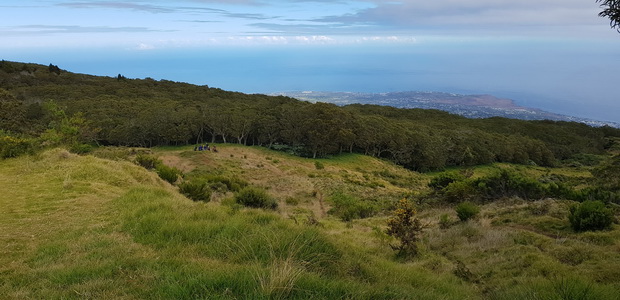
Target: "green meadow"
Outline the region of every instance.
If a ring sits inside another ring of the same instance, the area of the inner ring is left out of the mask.
[[[428,183],[437,174],[413,172],[386,161],[357,154],[348,154],[321,159],[307,159],[257,147],[220,144],[218,153],[193,151],[193,147],[168,147],[151,149],[101,148],[82,156],[60,149],[0,161],[0,298],[7,299],[617,299],[620,294],[620,231],[615,223],[608,231],[574,232],[568,220],[569,207],[574,201],[550,199],[526,200],[516,197],[481,203],[479,216],[466,222],[459,222],[453,204],[429,201],[417,203],[418,216],[424,225],[417,256],[402,258],[391,247],[398,242],[386,233],[387,223],[398,200],[404,198],[416,199],[429,191]],[[166,165],[180,170],[184,175],[178,181],[208,179],[213,183],[210,201],[192,201],[181,194],[177,187],[159,178],[157,173],[134,164],[135,154],[141,151],[158,158]],[[237,192],[226,184],[231,182],[263,189],[279,205],[275,210],[243,207],[234,201]],[[532,175],[553,173],[577,179],[591,177],[591,173],[575,168],[541,168],[505,164],[484,166],[452,171],[473,172],[473,177],[486,175],[492,168],[521,168]],[[357,216],[356,203],[363,203],[370,213]]]

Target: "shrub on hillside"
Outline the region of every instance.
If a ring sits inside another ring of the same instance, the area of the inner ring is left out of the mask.
[[[420,221],[416,216],[417,212],[413,204],[405,199],[399,200],[399,202],[392,218],[388,219],[388,225],[387,234],[394,237],[399,241],[399,245],[390,245],[394,250],[398,250],[398,255],[402,257],[408,257],[416,255],[418,252],[417,242],[421,239],[421,235],[424,227]]]
[[[370,217],[376,214],[377,208],[372,204],[367,201],[362,200],[342,193],[338,193],[329,198],[332,203],[333,207],[327,212],[337,216],[346,222],[352,221],[353,219],[364,218]]]
[[[89,144],[79,143],[75,143],[69,148],[70,152],[77,154],[84,154],[92,152],[94,148],[93,146]]]
[[[480,209],[478,206],[470,202],[466,201],[465,201],[458,204],[455,209],[458,217],[461,221],[466,221],[472,218],[473,218],[479,213]]]
[[[14,137],[12,136],[6,135],[4,136],[0,136],[0,158],[7,158],[16,157],[25,154],[30,153],[32,149],[32,145],[31,141],[26,139]]]
[[[158,164],[155,168],[157,173],[159,176],[161,178],[172,184],[174,184],[182,174],[183,173],[179,170],[175,168],[166,166],[167,165],[162,164]]]
[[[135,159],[135,163],[147,169],[154,169],[159,165],[161,164],[161,160],[160,160],[153,156],[144,154],[138,154]]]
[[[442,173],[432,178],[428,185],[428,186],[437,191],[441,190],[445,188],[452,183],[455,182],[464,180],[466,178],[462,175],[457,173]]]
[[[270,196],[267,193],[264,189],[253,187],[245,187],[236,194],[234,198],[236,203],[249,207],[255,208],[276,209],[277,207],[277,202]]]
[[[209,182],[215,190],[222,190],[222,185],[225,185],[225,188],[233,192],[238,192],[249,185],[248,182],[242,179],[235,176],[229,177],[221,175],[207,175],[201,177],[205,179],[205,180]]]
[[[484,177],[477,180],[477,186],[480,193],[489,199],[495,199],[503,197],[511,197],[516,196],[525,199],[540,199],[546,195],[546,189],[543,184],[536,180],[514,171],[503,169],[498,172]]]
[[[188,198],[194,201],[198,201],[209,202],[211,197],[212,192],[209,186],[206,182],[202,181],[184,181],[178,185],[180,193],[184,194]]]
[[[603,202],[599,201],[587,201],[570,207],[569,220],[573,229],[576,231],[586,231],[601,230],[609,228],[613,221],[613,214],[611,210],[607,208]]]
[[[454,203],[471,200],[479,197],[479,193],[474,184],[469,179],[464,181],[456,181],[451,183],[443,189],[443,198],[449,202]]]
[[[439,219],[439,226],[441,229],[445,229],[449,228],[452,224],[453,223],[449,215],[447,214],[442,214]]]

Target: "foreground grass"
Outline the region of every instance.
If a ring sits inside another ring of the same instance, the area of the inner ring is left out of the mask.
[[[35,157],[24,157],[0,162],[0,208],[2,216],[0,222],[0,295],[7,299],[230,299],[315,298],[338,299],[459,299],[476,298],[476,288],[448,272],[435,272],[417,263],[401,263],[384,254],[386,245],[381,246],[380,239],[369,238],[370,244],[376,244],[374,251],[357,251],[365,248],[355,240],[338,239],[345,228],[343,223],[333,221],[325,227],[298,224],[277,214],[258,210],[237,209],[213,203],[194,203],[179,195],[174,188],[158,179],[156,175],[127,162],[75,156],[63,150],[52,150]]]

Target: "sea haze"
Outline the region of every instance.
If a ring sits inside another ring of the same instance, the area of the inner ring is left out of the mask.
[[[499,97],[512,99],[519,105],[547,110],[552,112],[599,120],[620,122],[620,102],[617,95],[617,72],[620,68],[620,42],[593,41],[589,44],[577,44],[571,41],[511,40],[464,39],[460,41],[424,40],[414,43],[386,45],[306,45],[234,47],[220,46],[140,50],[132,49],[83,49],[56,51],[47,49],[45,55],[35,50],[7,53],[2,59],[46,64],[51,63],[69,71],[99,75],[115,76],[121,74],[130,78],[152,78],[186,82],[248,93],[268,93],[292,91],[340,91],[373,93],[403,91],[433,91],[468,94],[490,94]]]

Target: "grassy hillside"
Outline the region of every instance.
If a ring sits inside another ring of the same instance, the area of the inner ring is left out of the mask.
[[[153,153],[167,165],[182,169],[187,180],[207,176],[234,178],[265,189],[280,204],[276,211],[243,208],[231,201],[235,192],[223,188],[215,191],[209,203],[191,201],[178,193],[177,188],[159,179],[156,174],[125,160],[132,157],[132,150],[109,148],[96,151],[93,156],[79,156],[57,149],[33,156],[0,161],[0,246],[0,296],[9,299],[82,299],[87,298],[110,299],[277,299],[281,298],[326,299],[617,299],[620,294],[620,250],[618,225],[607,231],[576,233],[571,230],[567,218],[569,201],[552,200],[528,201],[512,198],[482,205],[479,219],[458,223],[453,206],[419,204],[419,215],[426,226],[418,255],[409,261],[398,258],[390,246],[396,241],[385,233],[386,221],[396,200],[428,192],[426,185],[434,174],[420,174],[371,157],[349,154],[329,159],[306,159],[260,148],[218,144],[219,152],[194,152],[190,147],[153,149]],[[342,194],[376,208],[372,217],[345,222],[334,208]],[[555,173],[574,178],[591,176],[585,169],[567,168],[561,169],[500,165],[501,168],[520,168],[532,174]],[[483,176],[495,167],[485,166],[469,170],[475,176]],[[440,227],[440,215],[448,215],[449,222]]]

